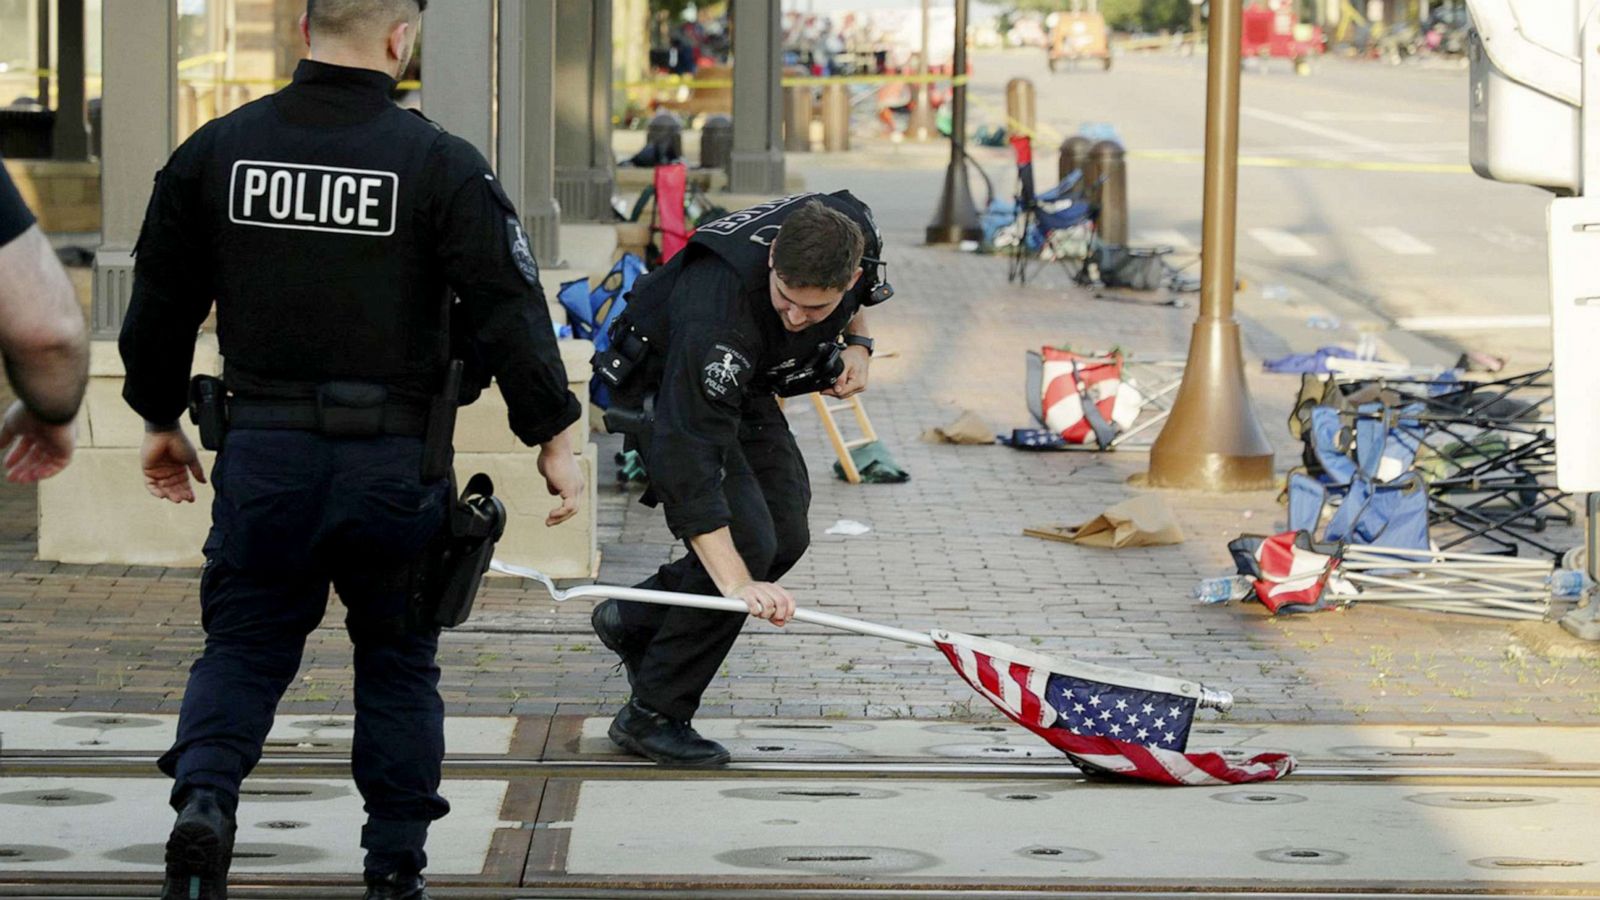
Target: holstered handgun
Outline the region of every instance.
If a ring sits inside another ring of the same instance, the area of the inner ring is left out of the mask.
[[[640,440],[646,439],[651,433],[653,426],[653,406],[654,394],[637,399],[637,405],[627,404],[623,398],[616,398],[611,406],[604,411],[602,421],[607,432],[613,434],[622,434]]]
[[[202,447],[207,450],[221,451],[227,429],[227,393],[223,380],[209,375],[197,375],[192,378],[189,388],[188,409],[191,421],[197,426]]]
[[[455,627],[468,620],[484,575],[488,570],[497,542],[503,534],[507,520],[506,507],[494,494],[494,484],[487,474],[477,473],[469,480],[464,491],[457,498],[454,477],[450,478],[452,504],[446,527],[429,547],[422,562],[419,583],[414,586],[410,619],[416,631]]]

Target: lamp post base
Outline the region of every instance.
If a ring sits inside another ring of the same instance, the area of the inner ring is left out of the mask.
[[[1144,483],[1152,487],[1220,491],[1266,490],[1276,487],[1272,449],[1254,413],[1243,371],[1239,324],[1231,320],[1201,319],[1194,326],[1184,377],[1171,415],[1150,451],[1150,469]]]
[[[967,240],[981,240],[982,229],[972,195],[965,163],[957,151],[949,164],[939,205],[933,220],[926,228],[926,244],[952,244]]]

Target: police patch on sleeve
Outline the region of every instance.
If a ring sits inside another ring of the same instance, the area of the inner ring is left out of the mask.
[[[732,404],[738,403],[753,374],[753,367],[748,358],[743,352],[725,343],[712,344],[702,365],[701,378],[702,390],[707,398],[714,401]]]
[[[506,223],[510,250],[517,267],[525,280],[532,286],[539,286],[539,268],[531,249],[529,237],[515,216],[507,216]]]

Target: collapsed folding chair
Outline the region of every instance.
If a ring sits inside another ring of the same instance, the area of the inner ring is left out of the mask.
[[[1571,599],[1557,583],[1549,562],[1449,551],[1315,541],[1307,531],[1293,530],[1270,536],[1243,535],[1228,545],[1238,573],[1252,579],[1251,596],[1275,614],[1311,612],[1368,603],[1513,620],[1539,620],[1551,617],[1556,598]]]
[[[1039,352],[1029,351],[1026,356],[1026,397],[1030,413],[1038,424],[1060,440],[1059,449],[1088,449],[1147,448],[1154,440],[1156,429],[1169,416],[1183,377],[1184,357],[1129,358],[1118,348],[1105,355],[1078,354],[1066,349],[1044,348]]]
[[[1449,551],[1347,546],[1339,567],[1344,578],[1357,589],[1359,602],[1516,620],[1541,620],[1551,617],[1558,594],[1549,561]]]
[[[632,253],[624,253],[600,282],[591,291],[587,277],[563,283],[558,290],[557,299],[567,312],[574,338],[592,341],[596,353],[610,350],[612,326],[627,307],[626,298],[634,283],[645,271],[644,261]],[[590,400],[602,408],[609,407],[609,385],[597,375],[591,379]]]
[[[1390,480],[1380,481],[1358,472],[1346,490],[1343,502],[1337,505],[1324,525],[1323,521],[1330,499],[1329,488],[1303,473],[1292,473],[1288,479],[1288,528],[1315,536],[1319,534],[1322,542],[1343,545],[1353,543],[1365,545],[1420,550],[1430,549],[1428,486],[1414,470]]]
[[[1008,281],[1026,284],[1028,277],[1046,262],[1055,260],[1074,281],[1079,280],[1093,244],[1099,213],[1097,199],[1089,195],[1096,186],[1086,184],[1081,171],[1067,172],[1059,183],[1044,193],[1036,194],[1033,172],[1031,142],[1027,136],[1017,135],[1010,139],[1016,155],[1018,185],[1016,221],[1005,230],[1010,236]]]
[[[1321,384],[1305,378],[1289,425],[1306,443],[1306,470],[1334,492],[1351,482],[1352,470],[1383,482],[1414,466],[1427,480],[1432,520],[1441,549],[1485,541],[1502,553],[1515,555],[1524,545],[1555,556],[1563,551],[1541,535],[1551,521],[1572,522],[1575,514],[1569,496],[1554,486],[1554,438],[1551,431],[1548,369],[1484,382],[1469,382],[1450,377],[1423,379],[1329,379]],[[1384,447],[1379,459],[1373,448]]]
[[[1450,372],[1426,379],[1388,376],[1354,377],[1342,374],[1324,379],[1318,376],[1306,376],[1293,417],[1301,419],[1308,405],[1328,405],[1343,410],[1374,401],[1393,408],[1420,403],[1419,416],[1488,427],[1512,427],[1534,429],[1552,426],[1553,387],[1549,367],[1487,381],[1465,380]]]

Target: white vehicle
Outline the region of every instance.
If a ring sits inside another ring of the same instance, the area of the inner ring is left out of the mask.
[[[1600,571],[1600,416],[1600,355],[1593,353],[1594,337],[1600,333],[1600,98],[1600,0],[1467,0],[1475,29],[1469,44],[1471,75],[1471,161],[1476,172],[1489,179],[1541,186],[1559,195],[1550,205],[1548,226],[1555,412],[1557,485],[1566,492],[1588,492],[1588,566],[1591,577]],[[1600,640],[1600,602],[1563,619],[1564,627],[1587,640]]]

